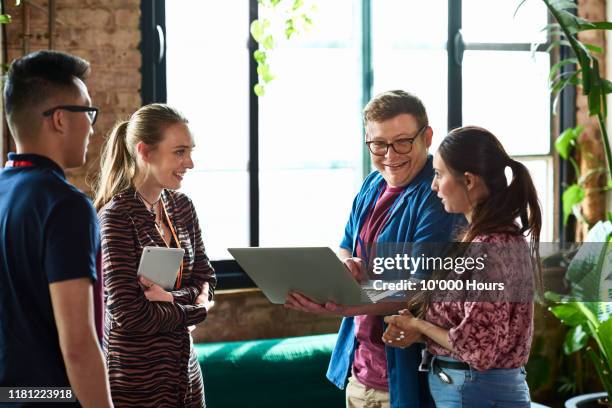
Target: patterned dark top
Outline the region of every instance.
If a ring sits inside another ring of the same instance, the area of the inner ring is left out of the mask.
[[[216,281],[214,272],[206,255],[194,206],[188,197],[179,192],[164,190],[161,196],[177,233],[181,246],[185,250],[182,283],[180,289],[173,291],[174,302],[150,302],[145,296],[137,280],[137,271],[140,257],[144,246],[166,246],[156,229],[154,215],[148,211],[132,188],[116,195],[99,213],[102,237],[102,263],[104,274],[106,307],[104,345],[104,351],[108,368],[112,397],[116,407],[204,407],[203,381],[188,326],[202,322],[208,314],[202,305],[193,305],[204,283],[209,282],[211,299]]]
[[[426,320],[438,326],[449,330],[448,338],[456,353],[452,353],[432,340],[427,338],[427,345],[430,352],[435,355],[449,356],[466,362],[479,371],[494,368],[517,368],[525,365],[528,360],[533,332],[533,302],[483,302],[468,301],[464,302],[432,302],[426,314]],[[529,282],[532,278],[531,263],[525,259],[528,253],[523,250],[527,247],[523,237],[509,234],[494,234],[486,236],[479,236],[472,242],[479,243],[481,252],[490,244],[485,268],[482,272],[487,274],[495,281],[502,281],[508,284],[524,280]],[[499,250],[501,245],[505,250]]]

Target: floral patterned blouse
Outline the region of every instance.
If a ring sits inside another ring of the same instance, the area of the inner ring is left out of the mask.
[[[452,357],[467,363],[477,370],[484,370],[494,368],[517,368],[526,364],[529,355],[533,331],[533,300],[527,301],[524,296],[520,302],[505,298],[501,301],[472,301],[474,296],[469,296],[465,301],[431,302],[426,314],[426,320],[449,331],[448,338],[455,353],[427,338],[428,350],[435,355]],[[532,282],[533,277],[527,244],[523,236],[500,233],[478,236],[472,243],[479,243],[479,251],[486,251],[486,261],[484,269],[474,273],[485,274],[488,281],[502,281],[509,285],[519,282]]]

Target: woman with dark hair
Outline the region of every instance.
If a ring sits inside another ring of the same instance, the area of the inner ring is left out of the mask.
[[[519,298],[512,293],[512,288],[527,286],[532,290],[534,281],[539,290],[541,285],[538,250],[541,225],[541,214],[535,187],[527,169],[523,164],[510,158],[496,137],[487,130],[477,127],[464,127],[453,130],[443,141],[434,159],[435,178],[431,186],[441,199],[447,212],[464,214],[469,223],[458,241],[468,244],[463,256],[485,257],[483,270],[474,270],[471,276],[481,281],[506,283],[506,288],[504,293],[455,291],[450,301],[439,301],[432,293],[422,295],[420,313],[415,317],[407,310],[384,319],[389,325],[382,339],[391,346],[404,347],[410,345],[405,339],[414,338],[415,333],[420,333],[433,357],[429,377],[430,389],[437,407],[488,407],[500,403],[515,407],[530,407],[530,399],[523,366],[528,360],[533,330],[533,291]],[[513,176],[508,184],[506,173],[510,170]],[[525,242],[524,234],[530,234],[530,243]]]

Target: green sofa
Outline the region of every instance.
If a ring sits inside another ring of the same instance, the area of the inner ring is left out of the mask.
[[[336,339],[336,334],[313,336],[234,342],[196,344],[195,347],[204,378],[206,400],[208,408],[303,407],[345,407],[344,392],[338,389],[326,379],[325,374]]]

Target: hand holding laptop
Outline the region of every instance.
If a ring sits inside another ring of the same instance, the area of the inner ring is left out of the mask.
[[[339,305],[333,302],[329,301],[322,305],[318,303],[314,300],[303,294],[295,291],[291,291],[287,295],[284,306],[287,308],[300,311],[322,314],[344,314],[350,312],[349,308],[345,306]],[[363,282],[366,278],[365,263],[361,258],[355,257],[342,259],[344,266],[348,269],[355,280],[359,283]]]
[[[331,301],[329,301],[322,305],[318,303],[304,294],[294,291],[288,293],[284,306],[286,308],[298,311],[319,314],[323,314],[348,317],[349,316],[354,316],[362,314],[363,306],[359,305],[353,306],[340,305]]]
[[[366,275],[365,264],[363,259],[356,257],[346,258],[346,259],[342,260],[343,263],[351,273],[351,274],[359,284],[366,280]]]

